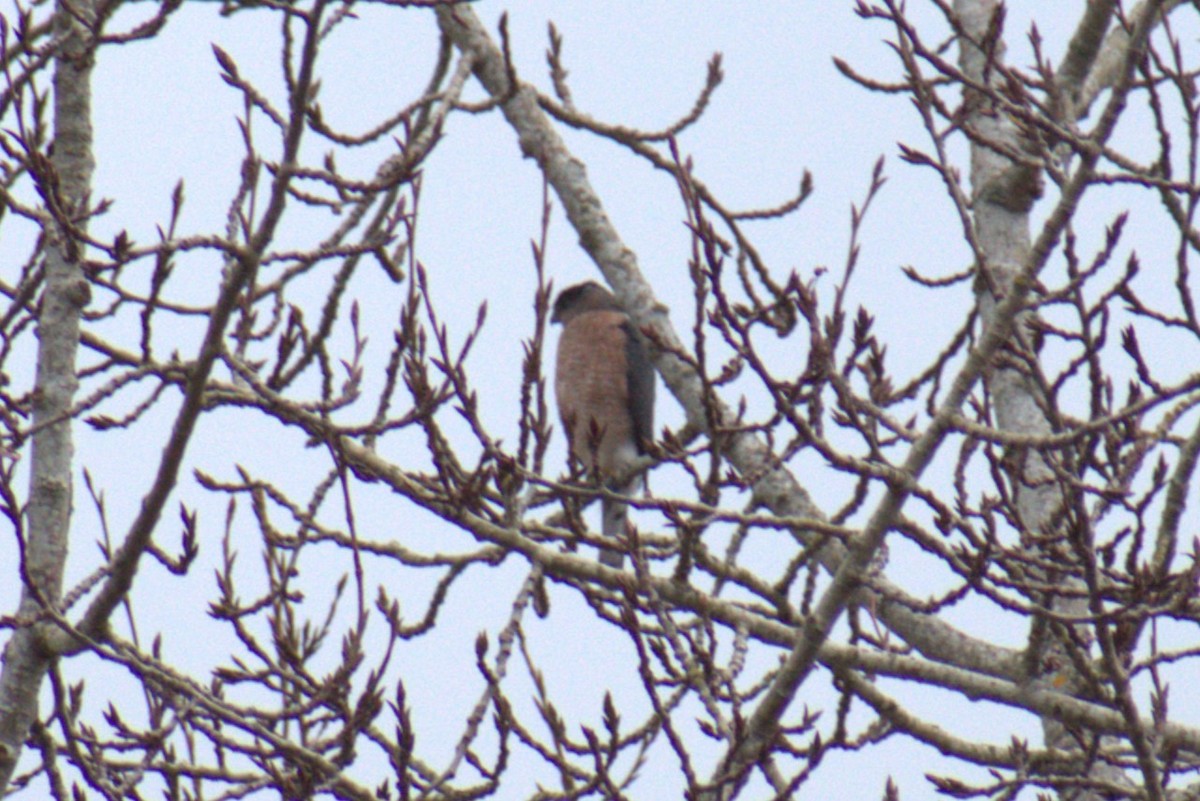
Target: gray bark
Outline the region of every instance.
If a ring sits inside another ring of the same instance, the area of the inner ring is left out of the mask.
[[[1034,245],[1029,214],[1041,191],[1041,172],[1007,157],[1002,151],[1020,152],[1026,148],[1014,120],[984,93],[967,90],[964,104],[970,111],[968,124],[978,136],[971,144],[971,181],[975,238],[978,249],[977,301],[984,326],[992,326],[1002,302],[1049,252],[1046,244],[1058,238],[1054,220],[1072,215],[1095,165],[1094,159],[1078,158],[1057,209]],[[1057,615],[1086,619],[1090,606],[1080,575],[1086,572],[1090,539],[1085,532],[1067,532],[1062,520],[1068,500],[1055,479],[1055,467],[1037,450],[1013,452],[1008,463],[1021,521],[1022,546],[1041,552],[1048,564],[1066,558],[1064,574],[1039,576],[1049,587],[1058,584],[1071,592],[1044,598],[1042,604]],[[1037,355],[1024,331],[1033,313],[1025,311],[1015,325],[1013,345],[987,377],[998,429],[1039,438],[1055,432],[1056,424],[1046,411],[1052,407],[1037,379]],[[1069,651],[1092,640],[1091,626],[1079,625],[1069,634],[1061,626],[1034,615],[1025,660],[1028,681],[1038,685],[1047,682],[1065,692],[1087,698],[1086,681],[1075,668]],[[960,40],[960,67],[974,84],[1000,86],[1004,52],[1002,32],[994,42],[986,42],[1003,7],[999,0],[960,0],[953,6],[966,36]],[[1085,83],[1101,53],[1104,34],[1113,13],[1112,2],[1089,3],[1060,70],[1060,110],[1073,125]],[[1106,58],[1114,93],[1108,110],[1119,109],[1137,55],[1158,12],[1153,3],[1142,3],[1133,14],[1134,28]],[[1077,751],[1078,738],[1055,718],[1042,717],[1047,747]],[[1089,775],[1116,784],[1129,783],[1123,770],[1096,764]],[[1152,759],[1141,762],[1150,798],[1162,797]],[[1111,131],[1112,113],[1102,118],[1091,135],[1102,143]],[[1066,797],[1091,800],[1102,796],[1085,790],[1071,790]],[[1074,547],[1064,544],[1074,536]]]
[[[57,224],[46,227],[48,238],[44,261],[45,279],[38,317],[38,359],[34,397],[30,492],[25,522],[22,562],[24,584],[18,614],[23,626],[15,630],[5,650],[0,680],[0,796],[4,793],[16,767],[26,735],[37,717],[39,689],[54,657],[40,644],[61,595],[64,566],[68,550],[72,500],[73,444],[70,412],[77,389],[75,365],[80,333],[80,313],[89,297],[89,285],[81,267],[83,246],[77,234],[86,228],[92,171],[91,83],[93,44],[79,19],[91,19],[95,11],[89,0],[59,0],[55,33],[58,43],[54,76],[54,152],[40,179],[50,212]]]

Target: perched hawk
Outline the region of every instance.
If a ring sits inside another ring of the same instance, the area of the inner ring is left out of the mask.
[[[559,412],[572,454],[610,490],[630,496],[644,485],[640,476],[619,487],[614,483],[636,457],[645,453],[652,438],[655,385],[654,371],[641,337],[610,291],[591,281],[565,288],[556,299],[551,321],[564,325],[557,352],[555,391]],[[602,535],[621,543],[627,523],[627,505],[618,501],[602,500]],[[622,552],[602,550],[599,561],[610,567],[621,567]]]

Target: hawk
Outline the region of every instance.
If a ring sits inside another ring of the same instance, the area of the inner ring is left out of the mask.
[[[652,439],[655,386],[654,370],[642,338],[612,293],[592,280],[565,288],[555,300],[551,321],[563,325],[557,353],[555,384],[556,401],[571,453],[608,489],[628,496],[645,485],[643,477],[635,477],[622,486],[615,483],[638,456],[645,454]],[[605,498],[602,502],[602,535],[620,543],[627,527],[627,504]],[[602,549],[599,560],[607,566],[619,568],[622,563],[622,552]]]

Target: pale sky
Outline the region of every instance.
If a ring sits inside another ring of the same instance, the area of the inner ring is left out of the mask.
[[[828,267],[818,284],[827,300],[846,260],[851,205],[864,199],[875,160],[884,155],[888,180],[867,217],[849,306],[870,308],[889,347],[889,364],[903,380],[922,367],[960,325],[971,298],[968,283],[931,299],[904,280],[900,268],[910,264],[929,276],[958,272],[969,260],[955,214],[935,173],[900,161],[897,142],[928,146],[918,116],[905,98],[868,93],[839,74],[833,56],[882,81],[898,81],[901,67],[884,40],[895,35],[886,25],[859,20],[851,3],[717,2],[482,2],[473,8],[492,28],[507,9],[511,51],[520,77],[546,89],[547,22],[552,20],[565,38],[564,56],[576,105],[604,122],[656,130],[690,110],[713,52],[722,52],[726,78],[703,119],[679,140],[700,178],[731,208],[771,207],[794,195],[806,168],[813,173],[815,192],[798,214],[747,226],[778,279],[795,269],[805,279]],[[135,241],[150,242],[167,216],[172,188],[182,176],[187,200],[179,232],[219,231],[239,175],[241,98],[221,81],[211,45],[226,49],[247,76],[279,99],[278,23],[264,12],[219,18],[215,3],[186,6],[157,39],[102,51],[95,74],[96,194],[116,202],[92,229],[102,235],[125,229]],[[416,250],[454,342],[460,342],[486,300],[489,321],[468,365],[493,434],[510,440],[515,432],[522,341],[532,332],[533,265],[529,242],[538,236],[543,181],[533,162],[522,158],[511,128],[496,114],[451,116],[442,142],[425,166]],[[513,559],[458,586],[447,603],[439,633],[406,646],[399,658],[425,759],[442,765],[482,687],[472,667],[475,635],[486,630],[493,643],[528,566]],[[320,101],[327,119],[344,130],[361,131],[420,94],[437,53],[433,14],[361,6],[324,49]],[[605,140],[567,130],[566,141],[584,162],[607,211],[682,333],[691,327],[688,236],[673,181]],[[185,580],[146,562],[132,596],[144,639],[161,630],[167,658],[198,672],[224,656],[229,633],[206,618],[225,515],[223,499],[205,495],[186,472],[158,532],[165,548],[177,542],[179,500],[201,509],[201,557]],[[639,713],[645,705],[625,637],[598,621],[573,591],[555,586],[550,619],[527,618],[532,650],[544,661],[552,693],[570,725],[596,725],[604,690]],[[236,479],[235,464],[301,491],[323,472],[293,432],[242,427],[246,419],[225,412],[202,424],[188,461],[220,479]],[[138,434],[98,436],[78,424],[77,461],[104,491],[114,538],[125,531],[157,462],[159,443],[146,432],[170,424],[173,400]],[[831,754],[803,798],[879,798],[890,774],[906,799],[933,797],[924,775],[941,765],[938,753],[897,737],[866,754]],[[959,734],[1001,744],[1018,735],[1040,745],[1037,719],[941,692],[908,690],[900,696]],[[358,523],[373,540],[402,536],[431,547],[450,536],[450,547],[470,547],[375,485],[355,487]],[[1061,55],[1080,3],[1009,2],[1009,63],[1029,65],[1027,32],[1033,12],[1049,55]],[[380,356],[389,346],[403,289],[375,275],[358,284],[365,327]],[[556,287],[598,276],[556,204],[547,261]],[[76,580],[96,569],[99,525],[79,479],[69,576]],[[977,603],[947,613],[970,633],[1013,647],[1022,645],[1026,627]],[[893,541],[888,577],[916,595],[935,593],[941,580],[912,546]],[[206,304],[215,293],[216,259],[200,254],[181,258],[175,299]],[[636,798],[678,798],[678,769],[662,741],[632,792]],[[843,504],[852,486],[845,477],[803,460],[793,467],[827,513]],[[341,554],[330,565],[308,564],[308,587],[314,617],[348,563]],[[256,530],[242,507],[237,548],[248,595],[260,568]],[[422,611],[430,575],[390,576],[377,568],[371,578]],[[309,246],[329,229],[328,217],[312,215],[287,222],[283,240]],[[338,156],[367,179],[393,146],[386,139],[359,156]],[[832,721],[828,675],[819,672],[801,692]],[[116,674],[85,657],[67,667],[97,689]],[[551,776],[541,769],[524,784],[516,767],[501,798],[522,798]],[[27,241],[0,240],[0,264],[12,271],[27,255]],[[672,397],[660,385],[657,426],[676,426],[683,419]],[[763,343],[776,358],[805,359],[802,339]],[[1128,201],[1103,195],[1092,201],[1096,219],[1107,219]],[[677,475],[651,476],[655,492],[688,491]],[[517,700],[529,699],[528,680],[513,663],[510,690]],[[181,354],[191,356],[198,323],[177,333]],[[0,614],[15,607],[16,587],[0,585]],[[0,575],[12,575],[13,548],[0,543]],[[930,3],[910,3],[917,22],[934,18]],[[1177,693],[1174,713],[1196,715],[1197,707]],[[1094,247],[1104,227],[1079,231],[1081,243]],[[758,646],[751,657],[765,665],[780,653]],[[566,459],[560,437],[549,460],[556,471]],[[262,124],[255,131],[270,154],[272,132]],[[940,41],[947,34],[936,22],[926,37]],[[966,171],[965,144],[953,143]],[[753,558],[771,560],[769,542]],[[309,139],[310,154],[327,146]],[[146,13],[135,3],[127,19]]]

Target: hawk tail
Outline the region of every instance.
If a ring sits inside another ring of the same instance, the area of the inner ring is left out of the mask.
[[[622,568],[624,551],[628,550],[627,530],[629,526],[627,503],[607,498],[602,498],[602,536],[618,544],[622,550],[601,549],[598,560],[607,567]],[[626,495],[632,495],[644,486],[640,477],[623,487],[612,487],[613,491]]]

